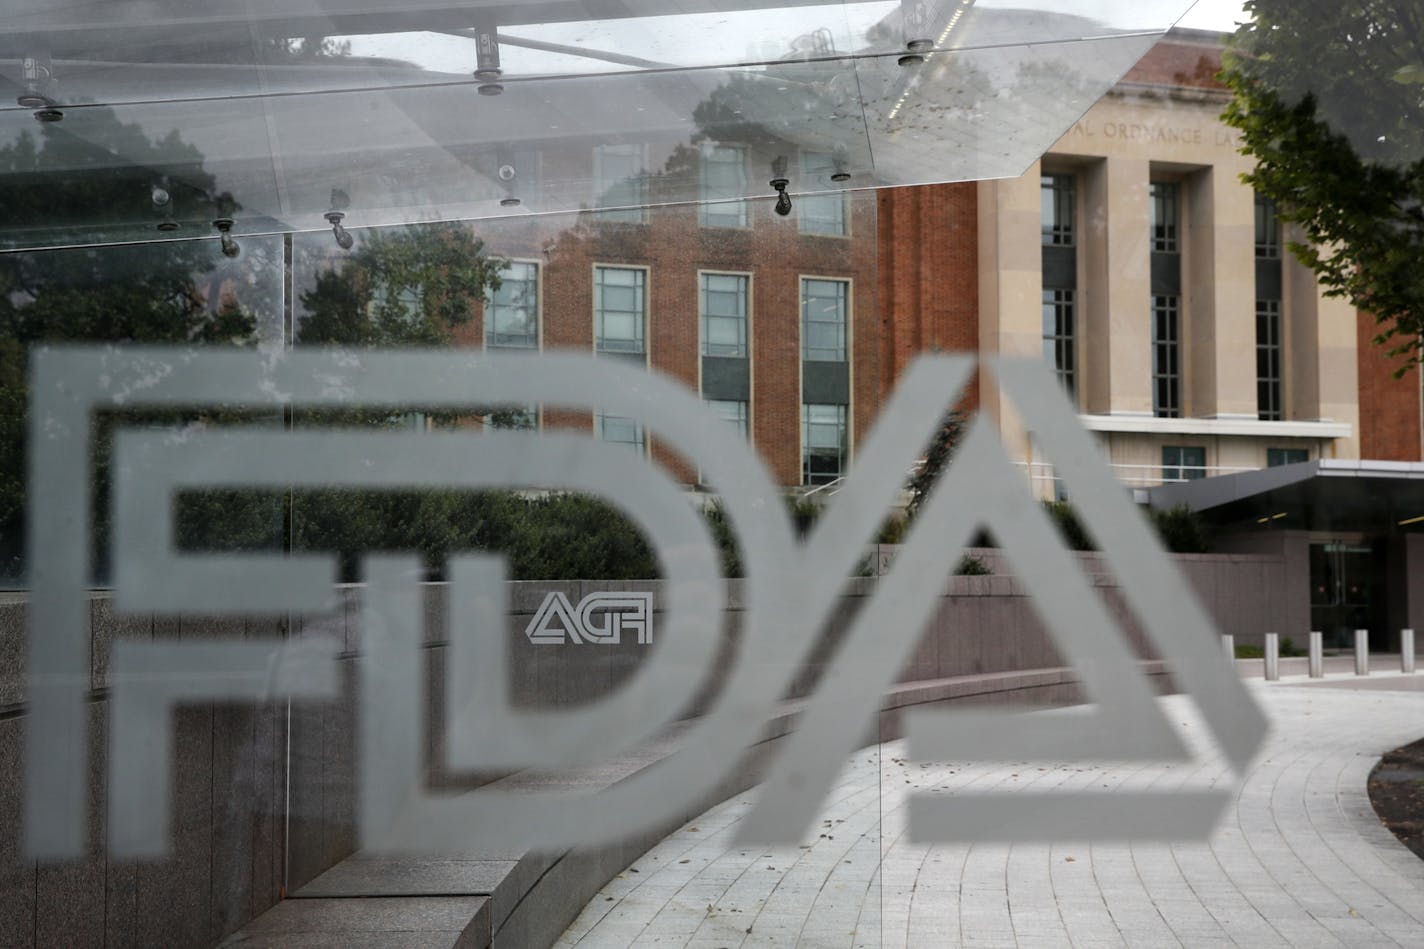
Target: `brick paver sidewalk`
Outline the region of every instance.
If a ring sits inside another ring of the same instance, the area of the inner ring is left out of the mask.
[[[902,760],[899,741],[864,750],[851,759],[802,848],[770,851],[729,849],[733,828],[749,806],[750,794],[726,801],[663,841],[598,894],[557,945],[568,947],[906,947],[1205,947],[1424,946],[1424,865],[1376,820],[1365,789],[1366,776],[1383,752],[1424,735],[1424,693],[1404,691],[1410,680],[1376,674],[1363,689],[1306,685],[1300,681],[1251,686],[1273,720],[1271,735],[1210,842],[1197,844],[984,846],[911,844],[904,838],[906,791],[925,788],[1156,786],[1226,779],[1226,771],[1210,754],[1201,765],[1173,768],[1131,765],[1094,767],[922,765]],[[1187,700],[1174,696],[1163,700],[1189,736],[1202,731]]]

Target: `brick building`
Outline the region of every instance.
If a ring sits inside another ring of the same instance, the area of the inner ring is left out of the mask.
[[[1421,459],[1419,375],[1393,376],[1395,367],[1372,342],[1373,319],[1321,294],[1309,273],[1283,249],[1289,235],[1239,178],[1249,165],[1220,116],[1228,94],[1216,80],[1222,46],[1218,34],[1173,31],[1020,178],[840,193],[831,190],[836,156],[805,151],[790,162],[796,195],[790,216],[775,215],[771,200],[718,200],[719,192],[745,194],[779,157],[761,147],[707,141],[694,148],[611,145],[591,149],[585,168],[560,168],[560,178],[584,178],[600,204],[627,208],[487,221],[478,226],[490,249],[513,260],[504,287],[466,333],[465,343],[495,347],[574,348],[638,362],[684,381],[747,435],[785,486],[832,483],[852,463],[856,444],[914,355],[928,350],[1041,355],[1052,363],[1124,482],[1139,487],[1306,460]],[[1052,469],[982,375],[971,400],[998,414],[1006,442],[1047,497],[1054,492]],[[636,443],[692,484],[699,476],[623,420],[549,411],[541,424],[594,430],[606,439]],[[700,178],[704,205],[659,204],[661,171]]]

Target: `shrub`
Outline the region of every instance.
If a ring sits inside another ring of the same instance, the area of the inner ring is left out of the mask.
[[[786,495],[786,505],[795,527],[798,538],[803,538],[808,534],[821,513],[821,507],[817,502],[801,495]]]
[[[992,569],[984,559],[975,555],[966,553],[962,555],[955,568],[955,575],[972,576],[984,576],[993,574]]]
[[[902,542],[907,529],[907,518],[900,516],[890,516],[883,524],[877,539],[879,544],[894,545]]]
[[[732,525],[720,500],[715,502],[703,512],[721,555],[721,564],[724,577],[735,578],[743,576],[743,568],[740,551]]]
[[[1044,506],[1068,546],[1074,551],[1091,551],[1097,549],[1091,538],[1079,519],[1075,509],[1068,501],[1044,501]]]
[[[1200,514],[1185,505],[1178,505],[1168,510],[1150,510],[1149,516],[1164,546],[1174,553],[1207,553],[1212,547],[1210,533]]]

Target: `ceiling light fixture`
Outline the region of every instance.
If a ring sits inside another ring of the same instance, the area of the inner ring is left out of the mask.
[[[490,18],[475,26],[476,51],[477,63],[473,76],[480,84],[477,90],[480,95],[493,96],[500,95],[505,89],[499,81],[503,75],[499,52],[499,39],[496,26]]]
[[[212,221],[213,227],[219,232],[222,253],[229,258],[234,258],[240,255],[241,249],[231,233],[234,222],[232,218],[219,218]]]
[[[342,250],[349,250],[354,244],[354,236],[345,229],[342,222],[345,216],[345,209],[349,207],[350,201],[349,195],[343,190],[338,188],[333,188],[330,193],[329,210],[325,213],[324,218],[331,226],[336,243]]]
[[[33,110],[33,116],[38,122],[57,122],[63,119],[64,113],[49,93],[53,83],[53,76],[51,62],[47,53],[24,57],[22,61],[22,75],[24,83],[24,89],[16,99],[17,104],[24,108]]]
[[[779,155],[772,161],[772,170],[773,176],[768,183],[778,195],[774,209],[777,214],[784,217],[789,215],[792,210],[792,202],[786,191],[790,180],[786,177],[787,159],[784,155]]]

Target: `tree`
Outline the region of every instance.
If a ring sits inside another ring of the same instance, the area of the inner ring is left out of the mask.
[[[261,301],[240,301],[230,288],[245,285],[244,270],[273,264],[254,253],[234,262],[222,257],[214,240],[53,249],[0,254],[0,576],[17,577],[23,570],[21,542],[25,531],[25,480],[28,352],[37,344],[67,342],[132,342],[245,346],[255,341],[258,324],[278,320],[278,314],[260,312]],[[159,179],[170,179],[173,203],[187,216],[215,217],[215,182],[202,168],[203,156],[173,135],[160,143],[147,139],[138,125],[121,123],[111,109],[94,109],[86,112],[87,137],[80,138],[58,124],[39,126],[38,140],[28,130],[0,150],[0,217],[17,230],[28,229],[45,243],[90,242],[105,239],[104,225],[82,228],[72,222],[92,220],[95,208],[103,208],[111,222],[143,220],[152,216],[151,189]],[[95,533],[102,540],[104,529],[106,440],[96,439]],[[124,154],[128,164],[115,168],[113,155]],[[94,142],[111,143],[113,153]]]
[[[1242,133],[1242,150],[1258,162],[1245,180],[1274,202],[1283,220],[1297,223],[1305,240],[1290,243],[1291,251],[1314,272],[1325,291],[1377,316],[1379,332],[1375,342],[1390,346],[1389,354],[1405,357],[1399,373],[1420,360],[1424,313],[1424,146],[1424,5],[1418,0],[1355,0],[1345,3],[1251,0],[1244,5],[1253,18],[1236,33],[1222,75],[1235,94],[1223,120]]]
[[[306,314],[297,331],[297,343],[376,347],[449,345],[456,329],[472,320],[475,304],[487,301],[489,292],[500,289],[499,271],[509,263],[502,258],[486,256],[483,242],[462,225],[420,225],[391,232],[375,231],[363,235],[356,252],[318,275],[315,288],[300,294]]]
[[[942,471],[946,467],[963,436],[966,419],[965,413],[954,408],[944,416],[928,447],[924,461],[912,476],[908,484],[910,498],[906,510],[907,519],[912,521],[918,514],[922,504],[928,498]]]

